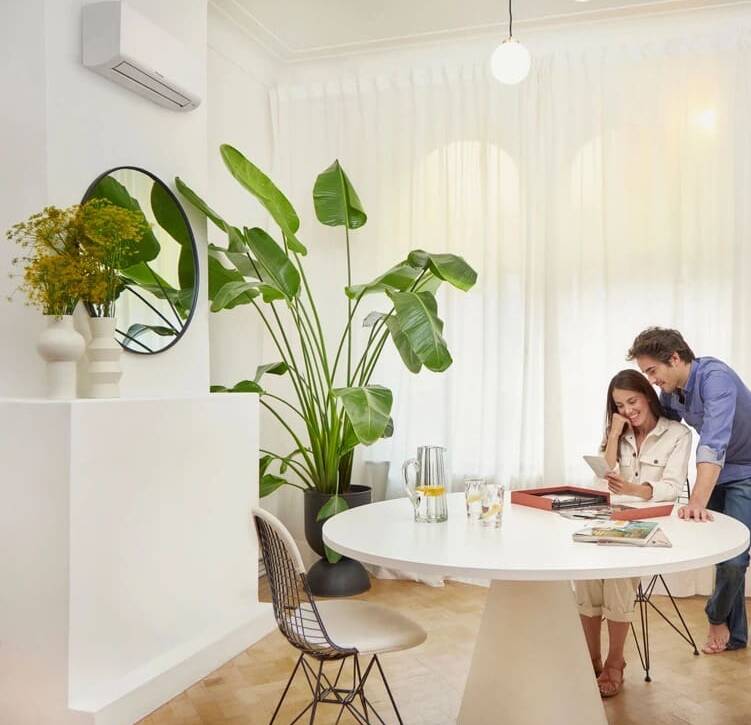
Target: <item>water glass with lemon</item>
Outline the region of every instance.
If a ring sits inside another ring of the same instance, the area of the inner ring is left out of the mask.
[[[475,523],[479,521],[482,510],[482,503],[486,481],[484,477],[476,476],[469,476],[464,479],[465,498],[467,518],[470,523]]]
[[[486,482],[483,491],[481,503],[481,512],[479,518],[480,524],[485,527],[492,528],[500,528],[502,524],[503,509],[504,501],[504,486],[498,483]]]

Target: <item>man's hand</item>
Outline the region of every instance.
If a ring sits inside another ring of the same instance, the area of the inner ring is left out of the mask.
[[[699,522],[704,522],[713,521],[713,515],[708,509],[690,502],[678,510],[678,517],[687,520],[691,520]]]
[[[607,474],[606,478],[610,492],[617,494],[627,495],[632,493],[632,484],[626,481],[617,474],[613,472]]]

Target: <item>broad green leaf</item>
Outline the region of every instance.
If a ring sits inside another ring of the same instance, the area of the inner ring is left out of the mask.
[[[263,454],[259,459],[259,477],[263,477],[271,463],[274,461],[274,457],[268,454]]]
[[[231,388],[220,385],[214,385],[210,386],[210,392],[217,393],[252,393],[261,394],[264,392],[260,385],[255,381],[248,380],[244,380],[237,383]]]
[[[178,333],[174,329],[165,326],[149,325],[139,323],[135,323],[130,326],[127,331],[127,335],[129,338],[136,339],[141,335],[149,331],[159,336],[168,337],[174,336]]]
[[[295,252],[304,256],[307,255],[307,249],[293,234],[283,233],[283,237],[285,241],[288,248]]]
[[[428,369],[437,372],[447,369],[453,361],[442,336],[443,322],[437,317],[437,304],[434,296],[428,292],[390,292],[390,296],[394,304],[397,319],[400,327],[417,357]]]
[[[261,292],[263,301],[267,303],[279,300],[285,299],[285,296],[283,292],[271,284],[262,283],[258,285],[259,292]]]
[[[403,262],[396,265],[369,283],[347,287],[345,290],[346,295],[351,298],[356,298],[362,295],[390,290],[405,290],[409,289],[420,275],[420,270],[411,265]]]
[[[232,253],[239,253],[245,255],[247,259],[247,249],[242,231],[236,227],[232,226],[227,226],[226,229],[228,236],[228,250]]]
[[[413,373],[419,373],[422,366],[421,361],[412,348],[409,340],[401,328],[398,318],[390,315],[385,322],[395,346],[406,367]]]
[[[177,201],[169,190],[162,183],[154,183],[152,188],[150,201],[152,211],[160,227],[166,231],[180,246],[180,252],[178,262],[178,278],[181,289],[195,287],[195,267],[196,263],[191,235],[182,210]]]
[[[264,173],[247,159],[241,152],[229,145],[223,144],[220,148],[220,152],[226,166],[235,179],[253,195],[270,214],[282,231],[290,248],[303,255],[308,252],[295,236],[300,224],[297,214],[288,199]]]
[[[190,288],[183,290],[176,290],[163,278],[155,272],[147,262],[142,261],[120,271],[121,281],[140,290],[145,290],[159,299],[167,299],[171,302],[182,319],[186,319],[192,306],[194,290]]]
[[[360,444],[360,442],[348,418],[346,418],[346,424],[342,440],[342,443],[340,451],[341,455],[343,456]]]
[[[262,498],[268,496],[282,486],[288,483],[285,479],[275,475],[267,473],[260,478],[259,487],[259,496]]]
[[[230,282],[243,283],[246,281],[240,273],[233,269],[229,269],[223,266],[219,260],[212,255],[208,256],[208,297],[210,301],[214,300],[222,288]],[[226,310],[241,304],[247,304],[251,299],[247,296],[238,298],[235,301],[225,306]]]
[[[363,226],[367,220],[362,204],[356,192],[338,160],[337,160],[318,176],[314,185],[313,197],[316,216],[321,223],[328,226],[346,226],[350,229],[355,229]]]
[[[342,557],[342,555],[338,553],[331,549],[324,543],[325,556],[328,562],[332,564],[336,564]]]
[[[349,507],[346,501],[343,497],[336,495],[332,495],[324,505],[320,508],[315,520],[319,522],[323,521],[339,513],[348,509]]]
[[[477,280],[477,274],[462,257],[451,254],[433,254],[420,250],[413,250],[408,256],[408,263],[419,269],[429,269],[435,276],[464,291],[470,290]]]
[[[112,176],[108,175],[101,179],[87,196],[87,200],[94,198],[104,199],[119,207],[139,213],[146,224],[146,218],[138,201],[130,195],[125,186]],[[139,240],[131,240],[128,244],[128,251],[122,261],[122,268],[129,267],[141,261],[149,261],[155,259],[162,248],[148,224],[147,230]]]
[[[194,208],[205,216],[210,220],[219,228],[227,233],[229,250],[233,252],[244,252],[245,246],[242,233],[238,228],[233,226],[228,223],[178,177],[175,180],[176,187],[180,193]]]
[[[216,226],[225,231],[230,227],[221,216],[216,212],[200,197],[186,184],[178,177],[175,177],[175,183],[176,187],[180,194],[197,210],[213,222]]]
[[[373,327],[383,318],[387,317],[387,313],[384,313],[375,311],[368,314],[365,318],[363,322],[363,327]]]
[[[219,261],[226,260],[233,265],[238,272],[244,277],[257,278],[257,274],[247,250],[243,241],[244,252],[233,252],[228,249],[210,243],[208,246],[208,256]]]
[[[248,303],[259,294],[257,287],[257,283],[241,281],[232,281],[225,284],[216,294],[213,300],[210,308],[212,312],[218,312],[230,306],[236,306],[237,304]]]
[[[246,229],[244,231],[245,241],[261,268],[264,277],[268,276],[267,281],[282,293],[289,301],[297,296],[300,286],[300,275],[290,259],[276,241],[263,230],[259,228]]]
[[[359,441],[367,446],[380,439],[388,422],[393,400],[392,392],[384,386],[372,386],[341,388],[332,390],[333,395],[341,400],[350,422]]]
[[[255,382],[259,382],[261,378],[264,374],[283,375],[288,371],[288,365],[284,362],[275,362],[273,363],[268,363],[257,367],[256,373],[254,378]]]
[[[393,436],[394,430],[394,423],[393,418],[390,417],[386,427],[382,436],[384,438],[389,438]]]

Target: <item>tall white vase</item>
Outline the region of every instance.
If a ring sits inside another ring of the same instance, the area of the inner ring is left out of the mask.
[[[37,349],[42,358],[47,361],[47,397],[51,399],[68,400],[77,398],[77,384],[76,363],[83,355],[85,348],[85,342],[83,336],[74,328],[72,315],[57,316],[47,315],[48,327],[42,332],[37,343]]]
[[[121,360],[122,347],[115,339],[115,319],[111,317],[91,317],[89,321],[92,337],[87,350],[87,356],[89,361],[88,376],[88,398],[120,398],[119,382],[122,375]]]

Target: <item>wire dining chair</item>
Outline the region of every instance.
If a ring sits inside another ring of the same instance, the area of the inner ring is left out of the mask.
[[[673,596],[664,578],[660,573],[652,576],[645,588],[640,580],[637,590],[635,601],[639,608],[641,641],[632,622],[631,627],[640,661],[645,673],[645,681],[651,682],[650,668],[651,664],[649,638],[649,611],[651,607],[683,640],[693,648],[693,654],[698,657],[699,653],[694,639],[676,601]],[[656,606],[652,599],[655,587],[658,581],[661,583],[680,622],[680,627]],[[685,483],[684,492],[678,499],[678,503],[687,503],[691,494],[690,484],[687,478]]]
[[[379,654],[411,648],[422,643],[427,635],[421,626],[399,613],[385,607],[357,600],[316,601],[307,584],[306,571],[297,545],[289,532],[277,518],[262,509],[254,509],[252,513],[271,592],[274,614],[279,630],[300,653],[270,721],[270,725],[275,721],[298,670],[302,670],[312,695],[310,702],[291,722],[295,723],[310,710],[309,723],[314,723],[319,704],[339,705],[340,710],[336,723],[347,710],[359,724],[386,723],[366,695],[365,686],[374,667],[379,672],[398,722],[404,724],[379,659]],[[332,677],[324,671],[324,664],[334,662]],[[351,664],[351,678],[343,673],[348,659]],[[371,656],[364,669],[360,661],[361,656]]]

